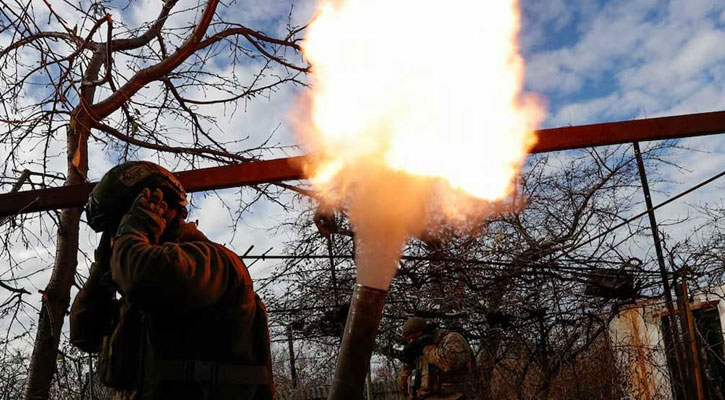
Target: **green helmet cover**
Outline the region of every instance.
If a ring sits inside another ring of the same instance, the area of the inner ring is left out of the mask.
[[[92,229],[98,232],[116,228],[134,200],[143,189],[147,187],[151,189],[157,188],[161,189],[164,195],[164,200],[171,205],[185,206],[188,204],[185,191],[178,179],[169,171],[154,163],[143,161],[131,161],[116,166],[107,172],[95,186],[90,195],[85,210],[88,223]]]
[[[425,319],[418,317],[410,317],[404,324],[402,328],[402,333],[403,337],[407,337],[419,332],[423,332],[427,326],[427,322]]]

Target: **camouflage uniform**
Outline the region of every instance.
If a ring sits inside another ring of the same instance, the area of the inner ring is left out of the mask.
[[[131,389],[118,391],[117,399],[274,399],[271,370],[266,310],[254,291],[248,271],[237,255],[220,245],[209,241],[199,232],[180,237],[178,242],[157,243],[166,225],[165,220],[151,210],[134,204],[120,223],[110,256],[110,273],[113,283],[122,295],[121,301],[113,300],[113,293],[104,282],[108,274],[100,272],[104,269],[94,265],[91,275],[74,302],[71,313],[71,341],[84,351],[101,351],[100,375],[116,377],[131,374]],[[96,263],[109,262],[96,252]],[[108,326],[116,326],[110,333]]]
[[[398,374],[398,385],[400,390],[407,395],[409,399],[452,400],[472,399],[473,368],[472,361],[472,354],[469,344],[463,336],[456,332],[444,332],[437,329],[433,344],[425,346],[421,354],[416,360],[414,365],[404,364]],[[420,383],[416,392],[412,386],[412,376],[415,369],[420,372]]]

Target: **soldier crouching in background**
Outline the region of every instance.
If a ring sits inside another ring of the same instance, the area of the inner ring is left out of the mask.
[[[191,223],[186,223],[186,193],[174,175],[158,165],[147,162],[129,162],[111,169],[92,190],[86,210],[89,225],[97,232],[103,232],[88,279],[76,297],[71,309],[70,324],[71,343],[86,352],[100,352],[97,372],[103,384],[116,390],[116,399],[166,399],[265,400],[274,398],[266,310],[253,289],[250,275],[238,256],[223,246],[212,242]]]
[[[465,338],[457,332],[447,332],[437,328],[432,324],[421,318],[411,316],[403,326],[403,336],[407,343],[403,351],[405,362],[398,374],[398,382],[399,390],[407,395],[409,399],[452,400],[473,400],[473,382],[474,378],[471,349]]]

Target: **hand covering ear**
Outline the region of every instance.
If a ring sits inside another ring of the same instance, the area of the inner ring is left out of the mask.
[[[120,236],[124,234],[141,234],[147,237],[151,243],[158,243],[159,238],[164,231],[166,226],[164,215],[169,207],[163,199],[163,192],[157,188],[152,192],[149,188],[144,188],[137,197],[121,221],[116,236]]]

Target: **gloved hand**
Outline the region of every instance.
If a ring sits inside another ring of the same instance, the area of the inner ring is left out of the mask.
[[[116,235],[117,237],[126,234],[140,234],[146,236],[152,244],[158,243],[159,238],[166,228],[166,223],[164,216],[168,207],[167,203],[163,201],[163,194],[161,190],[157,188],[152,193],[149,188],[145,188],[140,193],[128,211],[122,219]]]
[[[421,349],[425,348],[426,346],[434,344],[435,340],[434,335],[431,333],[426,333],[421,335],[415,340],[415,344]]]
[[[402,353],[403,357],[402,361],[406,364],[413,366],[415,365],[416,358],[421,355],[422,348],[418,346],[419,345],[415,342],[409,343],[404,346]]]

